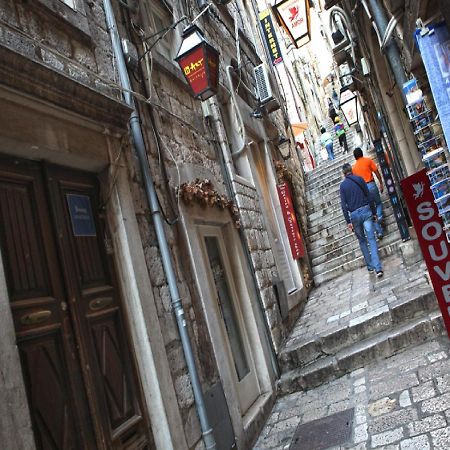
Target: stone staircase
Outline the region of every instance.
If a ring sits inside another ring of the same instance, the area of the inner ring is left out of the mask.
[[[335,137],[334,146],[336,159],[332,161],[322,161],[317,168],[307,174],[306,183],[306,195],[308,219],[307,242],[308,252],[311,259],[314,281],[317,286],[355,268],[362,267],[364,263],[357,239],[354,234],[348,231],[340,206],[339,187],[342,180],[342,166],[345,162],[354,163],[353,150],[353,132],[351,129],[347,134],[349,153],[343,154]],[[382,193],[385,231],[385,236],[379,244],[380,258],[394,254],[401,240],[389,200],[386,193]],[[376,160],[376,156],[373,152],[365,155]],[[331,120],[326,127],[331,130]]]
[[[343,154],[335,145],[335,160],[321,162],[318,168],[307,174],[308,239],[307,244],[316,286],[310,294],[304,309],[278,356],[281,376],[278,382],[278,394],[284,395],[301,390],[308,390],[358,369],[377,359],[387,358],[409,347],[445,333],[445,329],[434,292],[430,284],[425,264],[419,255],[406,265],[397,250],[401,240],[387,195],[383,193],[385,237],[378,243],[385,273],[380,279],[367,272],[356,237],[348,231],[340,208],[339,185],[342,180],[341,169],[344,162],[354,163],[351,133],[348,137],[349,154]]]

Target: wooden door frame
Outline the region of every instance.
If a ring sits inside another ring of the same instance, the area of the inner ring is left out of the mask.
[[[244,323],[248,334],[249,343],[260,388],[260,394],[257,400],[243,416],[241,412],[236,388],[234,384],[235,375],[231,373],[229,365],[223,365],[217,364],[221,378],[233,428],[235,432],[238,448],[244,448],[246,444],[246,429],[258,415],[258,413],[270,399],[273,392],[272,381],[272,374],[270,366],[270,350],[264,344],[264,325],[259,319],[256,302],[250,300],[250,296],[254,289],[253,282],[247,266],[239,238],[230,214],[227,210],[220,210],[216,208],[207,208],[195,205],[181,205],[181,216],[187,245],[191,259],[195,281],[197,285],[201,303],[216,358],[220,356],[218,352],[217,342],[221,340],[221,330],[217,328],[211,318],[216,313],[208,310],[214,307],[209,294],[209,289],[205,289],[203,285],[208,276],[202,265],[197,263],[204,257],[199,241],[198,225],[206,225],[220,228],[230,251],[229,258],[234,263],[232,269],[238,293],[242,300],[241,306]]]
[[[135,212],[133,197],[130,189],[128,174],[125,164],[120,162],[113,178],[111,174],[106,179],[116,182],[111,189],[111,198],[106,210],[107,222],[111,229],[115,251],[114,256],[119,286],[122,293],[123,305],[126,315],[126,322],[131,330],[131,346],[134,353],[139,356],[137,360],[138,373],[144,393],[146,409],[150,417],[156,448],[163,450],[183,450],[188,449],[184,433],[179,433],[183,426],[166,353],[163,336],[152,291]],[[15,330],[10,308],[4,268],[0,257],[0,310],[2,314],[0,320],[0,334],[1,340],[0,349],[8,360],[8,371],[0,381],[0,391],[5,393],[6,404],[18,405],[16,410],[5,409],[2,424],[10,424],[7,429],[0,429],[0,435],[6,445],[34,449],[34,439],[20,360],[15,341]],[[114,138],[105,136],[112,151],[116,151],[121,143]],[[24,159],[22,154],[19,159]]]

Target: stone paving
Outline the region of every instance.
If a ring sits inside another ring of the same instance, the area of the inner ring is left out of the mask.
[[[399,349],[394,356],[367,361],[364,366],[309,390],[301,390],[278,399],[268,420],[255,446],[254,450],[289,450],[298,425],[311,422],[354,407],[351,439],[337,447],[322,446],[310,448],[292,445],[291,450],[362,449],[405,450],[450,449],[450,341],[444,333],[436,302],[435,308],[439,325],[434,322],[434,333],[415,334],[406,350]],[[399,256],[394,256],[384,261],[385,276],[379,280],[364,269],[355,270],[320,286],[314,290],[283,351],[320,336],[339,335],[339,331],[368,323],[380,314],[392,314],[394,304],[408,301],[416,296],[425,295],[434,301],[426,267],[421,260],[407,268]],[[394,325],[388,324],[389,329]]]

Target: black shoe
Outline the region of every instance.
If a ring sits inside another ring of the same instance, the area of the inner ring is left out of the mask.
[[[384,274],[385,273],[381,270],[379,271],[377,271],[376,274],[377,278],[381,278]]]
[[[378,241],[381,241],[383,239],[384,235],[382,234],[377,234],[376,237]]]
[[[370,273],[374,273],[376,271],[372,268],[368,268],[368,272]]]

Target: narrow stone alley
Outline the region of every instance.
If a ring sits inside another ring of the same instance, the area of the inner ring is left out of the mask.
[[[393,256],[384,260],[385,276],[378,280],[364,268],[356,269],[323,284],[314,290],[279,359],[283,374],[279,383],[279,397],[254,449],[261,450],[271,449],[308,450],[335,449],[369,449],[373,448],[411,450],[442,449],[448,450],[450,439],[450,354],[438,307],[423,263],[419,262],[407,267],[399,256]]]
[[[366,270],[356,237],[348,231],[340,208],[339,187],[342,178],[341,169],[344,162],[354,163],[353,153],[343,154],[334,141],[336,160],[324,162],[307,176],[308,224],[308,245],[316,287],[311,293],[304,309],[278,357],[281,375],[277,388],[278,399],[254,449],[261,450],[390,449],[407,450],[450,449],[450,367],[448,343],[442,319],[425,264],[417,251],[411,251],[411,243],[402,243],[387,195],[383,195],[385,237],[378,242],[384,268],[384,277],[378,278]],[[348,134],[350,149],[354,149],[353,134]],[[375,157],[370,148],[366,154]]]

